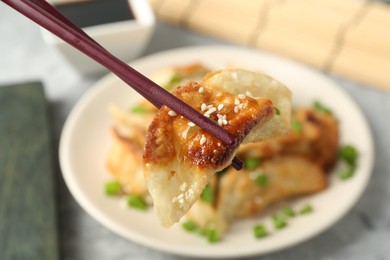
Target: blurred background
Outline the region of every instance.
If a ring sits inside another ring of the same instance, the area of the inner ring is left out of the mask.
[[[352,96],[367,117],[375,138],[375,159],[374,174],[364,195],[350,213],[334,226],[317,237],[292,248],[260,257],[255,259],[372,259],[383,260],[390,259],[390,207],[388,203],[390,196],[390,138],[388,134],[390,119],[390,1],[328,0],[271,0],[253,1],[225,0],[149,0],[154,18],[140,10],[135,17],[127,14],[110,16],[108,20],[92,19],[97,16],[84,17],[79,22],[86,27],[90,35],[125,61],[131,61],[139,57],[174,48],[201,45],[214,45],[245,46],[270,52],[305,64],[318,70],[332,79]],[[44,146],[49,152],[42,152],[42,159],[49,162],[42,167],[47,170],[54,169],[43,178],[53,178],[53,184],[48,179],[47,185],[53,185],[44,193],[51,196],[47,205],[36,204],[40,214],[44,214],[54,228],[48,231],[52,240],[53,255],[63,259],[182,259],[131,242],[113,233],[98,223],[83,211],[70,194],[62,178],[58,163],[58,143],[63,125],[70,111],[82,95],[107,72],[99,66],[95,68],[89,67],[88,59],[79,60],[79,55],[33,23],[4,4],[0,2],[0,81],[0,92],[11,85],[27,85],[34,81],[42,84],[44,92],[42,100],[49,112],[49,121],[40,131],[32,129],[30,134],[37,131],[50,142]],[[0,259],[14,259],[6,254],[8,246],[19,246],[12,243],[10,224],[20,220],[10,217],[10,200],[15,199],[14,195],[29,191],[21,189],[27,180],[37,182],[37,190],[41,181],[28,179],[20,180],[20,187],[10,187],[6,180],[7,171],[12,171],[6,164],[12,151],[12,136],[1,127],[12,114],[6,103],[7,92],[0,101],[0,134],[8,133],[0,139],[0,229]],[[132,27],[117,29],[118,19],[127,20],[140,19],[135,37]],[[76,20],[81,17],[77,8],[67,10],[69,16]],[[102,23],[108,25],[102,30],[89,29],[92,23]],[[39,259],[33,255],[20,255],[19,259]],[[115,0],[94,0],[115,5]],[[15,215],[29,214],[27,209]],[[57,1],[52,3],[61,6],[63,2]],[[44,107],[38,107],[39,111],[46,111]],[[26,164],[26,175],[29,168]]]

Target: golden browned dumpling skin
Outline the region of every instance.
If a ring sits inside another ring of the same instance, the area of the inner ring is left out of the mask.
[[[265,142],[247,144],[242,146],[239,152],[239,156],[261,158],[263,159],[286,154],[299,154],[320,165],[323,169],[328,170],[333,166],[337,158],[337,151],[339,144],[339,128],[337,120],[332,114],[320,112],[312,108],[298,108],[292,116],[292,123],[299,126],[291,130],[289,134],[273,139],[263,141]]]
[[[109,112],[114,121],[113,128],[111,132],[113,141],[108,154],[107,161],[108,169],[114,178],[121,183],[123,192],[139,195],[145,197],[148,195],[143,173],[143,161],[142,157],[146,131],[155,114],[159,110],[146,100],[142,99],[139,103],[132,107],[128,108],[124,108],[114,104],[109,105]],[[165,68],[151,75],[152,80],[156,82],[165,89],[170,90],[179,84],[188,82],[192,80],[201,80],[209,70],[201,64],[189,64],[189,65]]]
[[[240,175],[230,170],[221,178],[219,193],[219,199],[217,207],[226,220],[230,222],[233,218],[250,216],[261,211],[276,202],[296,196],[309,194],[324,190],[327,186],[327,181],[325,173],[318,165],[301,156],[291,155],[287,155],[274,158],[264,161],[258,169],[254,171],[244,170]],[[261,174],[264,179],[262,181],[257,180]]]
[[[167,107],[162,107],[150,124],[147,132],[144,153],[144,170],[146,183],[154,204],[155,211],[163,226],[168,227],[177,222],[186,213],[199,197],[213,174],[230,164],[239,145],[255,126],[259,132],[262,126],[275,117],[275,105],[269,98],[257,97],[245,92],[246,85],[237,81],[236,88],[244,92],[238,95],[225,91],[222,81],[217,83],[209,81],[215,76],[219,77],[221,72],[211,74],[200,84],[191,82],[184,86],[180,86],[173,91],[174,95],[217,123],[227,131],[234,135],[238,140],[237,144],[230,146],[224,144],[220,140],[196,126]],[[261,139],[263,135],[256,133],[256,138],[247,138],[250,140]],[[240,71],[231,71],[235,77],[240,77]],[[290,98],[288,89],[285,98]],[[280,87],[285,91],[285,86]]]

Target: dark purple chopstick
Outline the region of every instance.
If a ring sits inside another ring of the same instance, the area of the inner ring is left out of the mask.
[[[164,89],[111,54],[90,37],[80,28],[74,24],[44,0],[1,0],[5,3],[38,24],[59,37],[69,44],[76,48],[110,70],[144,97],[158,108],[165,105],[193,122],[206,131],[211,133],[225,143],[229,145],[235,145],[237,141],[235,137],[182,101]],[[238,158],[234,158],[232,164],[233,167],[238,170],[243,167],[243,163]]]
[[[51,14],[58,19],[86,37],[91,41],[102,48],[106,51],[103,47],[87,34],[79,27],[76,25],[71,21],[55,8],[45,0],[29,0],[37,5],[43,9],[47,12]]]

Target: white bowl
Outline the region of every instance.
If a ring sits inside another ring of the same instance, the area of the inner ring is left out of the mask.
[[[153,32],[155,21],[154,15],[148,0],[128,0],[129,5],[134,15],[134,19],[123,21],[103,24],[82,28],[85,32],[110,52],[123,61],[127,62],[137,57],[141,54],[148,42]],[[102,66],[53,34],[42,28],[42,34],[45,41],[48,45],[52,46],[62,54],[79,73],[86,74],[102,73],[107,70]],[[52,0],[51,2],[53,5],[66,3],[72,1],[66,0]]]

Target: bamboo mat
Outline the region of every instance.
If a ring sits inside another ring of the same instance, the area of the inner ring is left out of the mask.
[[[270,51],[292,58],[316,67],[322,70],[330,72],[382,89],[390,91],[390,6],[377,2],[353,0],[149,0],[158,18],[164,21],[186,27],[192,30],[240,44]]]

